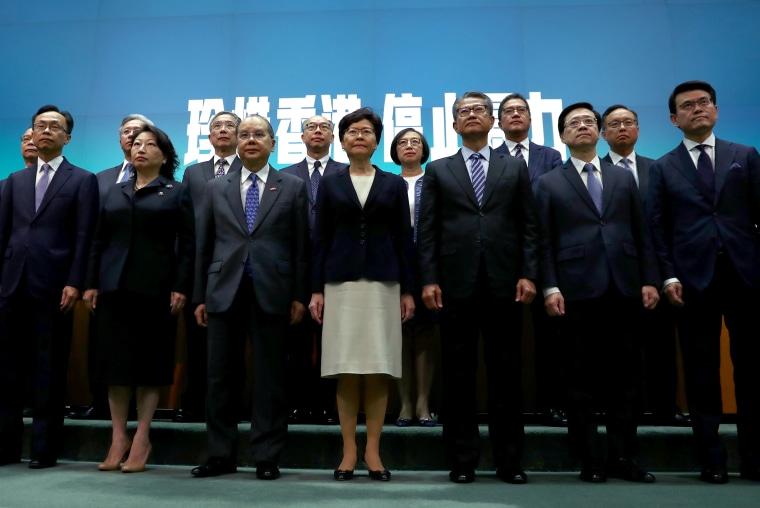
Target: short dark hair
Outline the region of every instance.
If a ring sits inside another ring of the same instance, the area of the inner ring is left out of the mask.
[[[49,112],[54,112],[58,113],[62,115],[66,121],[66,132],[70,135],[73,130],[74,124],[74,120],[71,114],[67,111],[61,111],[57,106],[53,105],[46,105],[39,108],[37,112],[32,117],[31,125],[33,128],[37,116],[44,113]]]
[[[123,118],[119,127],[123,127],[127,123],[134,120],[140,121],[147,125],[154,125],[152,121],[145,116],[141,114],[130,114]]]
[[[373,127],[377,143],[379,144],[383,129],[382,119],[377,115],[371,107],[364,107],[347,114],[339,121],[339,139],[343,142],[344,135],[351,125],[365,119],[371,123]]]
[[[600,130],[606,122],[607,118],[612,111],[619,109],[623,109],[628,111],[632,113],[637,122],[638,120],[638,116],[636,112],[628,107],[624,105],[620,104],[614,104],[606,109],[602,114],[602,126],[600,126]]]
[[[522,100],[525,104],[528,111],[528,115],[530,116],[530,107],[528,101],[522,94],[517,93],[513,93],[508,95],[500,102],[498,110],[498,118],[501,118],[502,112],[504,106],[509,100],[516,99]]]
[[[162,164],[159,173],[166,178],[174,179],[174,174],[179,164],[179,159],[176,151],[170,139],[166,133],[154,125],[145,124],[143,128],[133,134],[133,142],[140,133],[149,132],[153,134],[156,140],[158,146],[161,151],[166,157],[166,162]]]
[[[237,122],[235,133],[237,137],[239,126],[242,122],[242,121],[246,119],[255,117],[260,119],[264,121],[267,126],[268,133],[271,139],[275,139],[274,131],[272,126],[270,122],[266,118],[261,115],[253,113],[247,116],[243,119]],[[233,114],[236,118],[238,116]],[[218,114],[214,116],[216,116],[221,113],[216,113]],[[233,113],[228,113],[231,114]]]
[[[676,86],[670,95],[668,101],[669,110],[671,114],[676,114],[676,108],[675,99],[677,95],[688,91],[697,90],[707,91],[713,104],[717,106],[717,99],[715,90],[709,83],[697,80],[693,80],[691,81],[684,82]]]
[[[468,91],[461,96],[456,99],[452,107],[452,111],[455,121],[457,117],[457,111],[462,100],[469,98],[478,98],[484,100],[489,111],[489,115],[493,117],[493,103],[490,97],[483,92],[475,91]]]
[[[570,105],[564,108],[560,114],[558,120],[558,128],[559,134],[563,134],[565,127],[565,120],[569,113],[574,110],[579,109],[587,109],[593,112],[595,118],[597,123],[598,128],[601,129],[602,120],[600,114],[594,109],[593,105],[587,102],[579,102]]]
[[[430,150],[428,142],[422,133],[413,128],[405,128],[398,133],[392,140],[390,152],[391,157],[394,163],[400,166],[401,164],[397,151],[397,143],[406,133],[413,132],[420,136],[422,145],[422,153],[421,164],[423,164],[429,159]]]

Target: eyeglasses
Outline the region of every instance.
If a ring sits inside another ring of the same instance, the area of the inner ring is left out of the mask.
[[[565,123],[565,128],[577,129],[580,125],[584,125],[589,127],[593,126],[597,124],[597,120],[593,117],[588,116],[586,117],[575,118],[570,121]]]
[[[488,114],[488,107],[483,104],[476,104],[478,105],[467,106],[459,108],[456,110],[458,118],[465,118],[469,116],[473,112],[477,115],[482,116]]]
[[[27,135],[25,136],[21,136],[20,139],[21,142],[24,143],[28,142],[32,140],[32,136]]]
[[[34,124],[32,128],[34,132],[38,132],[39,133],[43,132],[47,129],[54,133],[58,133],[66,129],[60,124],[56,122],[52,122],[48,124],[40,122]]]
[[[320,123],[310,122],[305,125],[305,130],[309,132],[314,132],[318,129],[324,133],[328,133],[332,131],[332,125],[328,123]]]
[[[525,116],[528,112],[528,108],[523,106],[518,106],[520,107],[508,107],[503,109],[502,111],[502,115],[511,116],[516,112],[521,116]]]
[[[403,148],[408,146],[417,147],[421,146],[423,141],[419,138],[406,138],[398,140],[397,145],[399,147]]]
[[[703,109],[707,108],[712,105],[711,99],[707,97],[703,97],[695,101],[686,101],[680,104],[678,107],[680,110],[685,112],[692,111],[697,105]]]
[[[359,129],[351,128],[346,131],[345,135],[351,138],[357,137],[360,133],[364,138],[370,138],[375,136],[374,130],[369,128]]]
[[[235,123],[229,121],[225,122],[218,121],[211,124],[211,130],[214,131],[219,131],[223,129],[221,128],[224,128],[229,131],[234,131],[236,127]]]
[[[124,129],[120,129],[119,133],[120,133],[121,136],[125,136],[126,137],[131,136],[141,130],[141,128],[128,128]]]
[[[627,128],[631,128],[637,125],[637,121],[633,119],[627,119],[622,121],[618,120],[614,120],[607,123],[607,129],[613,130],[620,129],[621,125]]]
[[[257,140],[264,140],[270,134],[266,131],[261,131],[249,132],[245,131],[238,133],[238,140],[244,142],[254,137]]]

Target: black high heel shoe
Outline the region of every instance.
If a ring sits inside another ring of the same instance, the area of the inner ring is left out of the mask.
[[[368,470],[369,478],[373,480],[380,481],[390,481],[391,477],[391,472],[386,469],[382,470]]]
[[[334,479],[337,481],[345,481],[352,480],[354,476],[354,470],[345,470],[336,469],[334,472]]]

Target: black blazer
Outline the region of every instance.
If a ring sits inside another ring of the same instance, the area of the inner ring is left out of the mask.
[[[324,176],[319,185],[314,234],[314,260],[312,274],[313,292],[322,292],[325,284],[332,282],[354,281],[364,278],[374,281],[396,281],[400,283],[402,293],[412,293],[414,289],[414,247],[406,185],[400,176],[375,168],[376,173],[363,209],[350,178],[348,167],[339,169],[335,174]]]
[[[310,235],[313,237],[314,224],[316,215],[316,203],[311,194],[311,183],[306,158],[304,160],[294,165],[284,168],[282,172],[296,176],[304,180],[306,183],[309,202],[309,227]],[[334,161],[332,158],[329,158],[323,172],[323,177],[335,173],[340,169],[347,168],[346,164]]]
[[[636,168],[638,179],[638,185],[639,191],[645,210],[647,209],[647,196],[648,192],[650,167],[654,160],[650,158],[644,157],[636,154]],[[609,153],[600,160],[608,162],[612,164],[613,162]]]
[[[544,174],[562,165],[562,158],[560,152],[553,148],[537,144],[529,140],[529,155],[528,170],[532,188],[535,194],[538,179]],[[506,142],[494,149],[496,152],[511,156],[507,147]]]
[[[191,297],[191,280],[194,266],[195,244],[193,206],[188,188],[176,181],[161,176],[137,192],[137,197],[133,192],[134,180],[112,185],[102,204],[89,258],[86,287],[99,290],[100,295],[125,288],[138,293],[156,296],[167,294],[173,291]]]

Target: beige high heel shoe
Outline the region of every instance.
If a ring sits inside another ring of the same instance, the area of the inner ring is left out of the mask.
[[[145,460],[141,463],[136,464],[132,465],[128,465],[125,463],[121,468],[122,473],[135,473],[144,472],[146,468],[147,459],[149,458],[152,451],[152,444],[149,443],[148,446],[147,453],[145,456]]]
[[[103,462],[98,465],[98,471],[115,471],[121,469],[121,463],[125,461],[128,455],[132,444],[129,440],[126,447],[124,451],[120,456],[119,460],[115,462],[108,462],[107,459]]]

